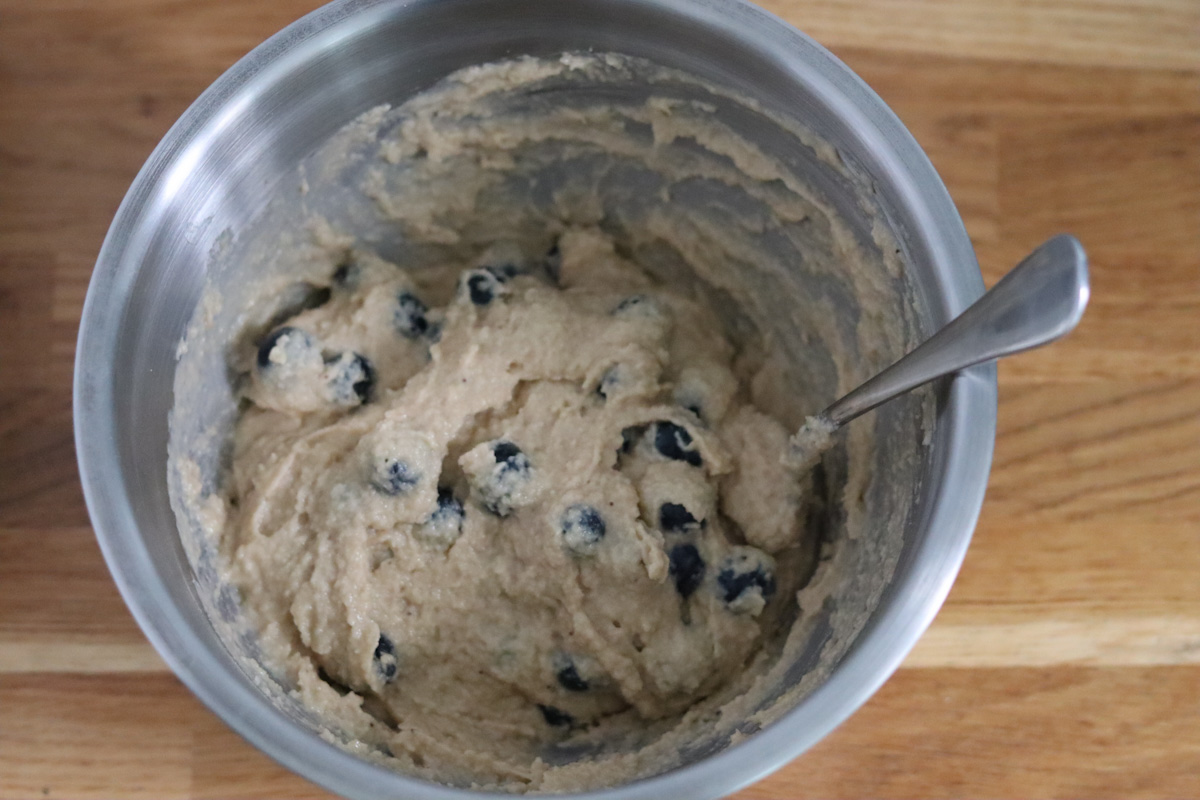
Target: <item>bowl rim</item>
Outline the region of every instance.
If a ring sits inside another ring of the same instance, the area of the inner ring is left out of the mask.
[[[206,89],[170,129],[140,170],[119,207],[98,256],[81,316],[73,383],[75,445],[85,499],[100,548],[118,589],[143,632],[171,669],[199,699],[249,742],[290,770],[334,792],[353,798],[401,796],[423,800],[458,800],[510,794],[457,789],[406,776],[351,755],[291,721],[204,644],[175,605],[140,538],[124,534],[137,528],[119,462],[112,364],[116,338],[136,265],[127,254],[139,254],[150,233],[142,218],[164,179],[183,174],[180,155],[260,82],[287,71],[310,51],[372,23],[376,16],[431,0],[336,0],[295,21],[252,50]],[[944,478],[930,499],[927,534],[913,560],[923,562],[880,608],[828,679],[773,724],[718,753],[669,772],[614,787],[568,795],[589,800],[629,800],[669,796],[715,798],[737,790],[774,771],[818,742],[862,705],[900,665],[940,609],[962,563],[981,508],[992,457],[996,426],[997,386],[995,365],[973,367],[950,379],[939,431],[945,454]],[[911,134],[873,90],[829,51],[778,17],[744,0],[619,0],[665,9],[708,26],[736,27],[777,63],[791,65],[791,72],[848,121],[901,180],[897,186],[932,254],[934,270],[945,295],[931,311],[949,320],[982,294],[983,283],[966,229],[940,177]]]

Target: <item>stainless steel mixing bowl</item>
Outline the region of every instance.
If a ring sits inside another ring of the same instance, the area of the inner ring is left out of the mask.
[[[344,123],[381,102],[399,102],[457,68],[522,53],[547,55],[569,50],[618,51],[679,68],[801,119],[868,175],[902,247],[929,331],[944,324],[982,293],[982,283],[962,221],[930,163],[901,123],[868,87],[827,51],[778,19],[741,0],[341,0],[308,15],[258,47],[207,90],[165,137],[134,181],[104,242],[87,297],[78,344],[75,383],[76,444],[85,493],[100,545],[121,593],[149,639],[182,680],[234,729],[282,764],[329,789],[351,797],[459,798],[479,795],[417,781],[364,762],[329,743],[273,705],[239,667],[206,618],[168,499],[166,457],[177,344],[200,297],[207,258],[221,232],[254,215],[286,173]],[[934,617],[960,566],[981,505],[992,453],[996,412],[996,373],[991,366],[972,369],[946,382],[938,396],[938,422],[895,572],[868,622],[827,680],[776,722],[744,740],[663,775],[587,795],[596,798],[717,797],[752,782],[804,751],[846,718],[891,675]]]

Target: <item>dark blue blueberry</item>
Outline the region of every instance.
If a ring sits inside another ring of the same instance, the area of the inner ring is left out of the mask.
[[[419,539],[444,551],[456,542],[461,534],[465,515],[464,505],[454,495],[452,489],[445,487],[439,487],[438,491],[437,506],[430,516],[415,532]]]
[[[734,611],[745,611],[743,604],[755,592],[759,593],[764,601],[769,599],[776,591],[776,584],[772,569],[772,560],[764,554],[749,547],[737,548],[723,561],[717,574],[717,591],[723,602]]]
[[[492,447],[493,455],[497,463],[516,468],[526,468],[528,465],[526,458],[523,465],[520,460],[524,458],[524,454],[518,446],[508,440],[503,440],[495,443]]]
[[[374,489],[389,496],[394,496],[406,493],[416,487],[422,475],[406,462],[392,458],[388,458],[377,464],[371,479],[371,484]]]
[[[498,287],[501,280],[487,270],[474,270],[466,273],[464,284],[468,296],[472,303],[478,306],[486,306],[494,300],[498,292]]]
[[[518,446],[511,442],[504,440],[493,443],[491,448],[497,467],[490,473],[480,478],[474,485],[482,505],[488,511],[502,517],[508,516],[513,510],[513,495],[530,478],[531,462]]]
[[[345,353],[325,359],[327,364],[333,368],[329,378],[329,389],[333,402],[338,406],[350,407],[368,402],[372,394],[375,380],[374,371],[369,361],[359,353]]]
[[[562,654],[556,660],[555,664],[557,681],[565,690],[573,692],[584,692],[589,690],[590,686],[589,682],[581,677],[573,660],[567,654]]]
[[[641,426],[631,426],[622,430],[622,445],[620,449],[621,453],[627,454],[631,453],[645,432],[645,428]]]
[[[393,315],[393,322],[396,329],[402,336],[411,339],[418,339],[429,335],[434,327],[427,318],[428,308],[419,298],[409,292],[401,292],[397,297],[397,307]]]
[[[398,670],[398,663],[393,642],[385,635],[381,633],[373,655],[375,667],[386,684],[395,678]]]
[[[722,569],[718,575],[717,580],[721,590],[724,602],[729,603],[733,602],[749,589],[756,587],[760,590],[765,600],[774,593],[776,587],[774,577],[759,570],[747,572],[738,572],[733,569]]]
[[[285,326],[274,330],[262,341],[258,349],[256,361],[259,369],[266,369],[271,366],[270,353],[284,336],[291,335],[303,336],[306,340],[308,335],[296,328]]]
[[[465,513],[463,503],[454,496],[452,488],[447,487],[438,487],[437,507],[431,516],[430,521],[436,524],[455,524],[460,530]]]
[[[606,535],[606,524],[599,511],[592,506],[581,504],[573,504],[565,510],[561,519],[560,527],[564,542],[568,549],[577,554],[589,554]]]
[[[704,521],[698,521],[683,505],[666,501],[659,508],[659,526],[664,532],[673,533],[690,534],[704,528]]]
[[[669,571],[678,592],[682,597],[686,598],[693,594],[702,582],[705,573],[706,565],[696,546],[690,543],[676,544],[669,552]]]
[[[553,706],[538,704],[538,707],[541,712],[544,719],[547,724],[554,727],[568,727],[574,724],[575,720],[571,715]]]
[[[673,460],[680,460],[697,467],[702,465],[701,455],[692,447],[693,441],[691,434],[683,427],[668,421],[655,422],[654,433],[654,444],[657,451],[666,458]]]

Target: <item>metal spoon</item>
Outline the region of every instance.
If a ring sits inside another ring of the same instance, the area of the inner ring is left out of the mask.
[[[832,436],[842,425],[885,402],[937,378],[965,368],[1048,344],[1066,335],[1080,322],[1090,294],[1087,258],[1080,241],[1064,233],[1049,239],[1025,258],[968,309],[904,357],[806,421],[792,441],[787,463],[797,470],[808,470],[832,444]]]

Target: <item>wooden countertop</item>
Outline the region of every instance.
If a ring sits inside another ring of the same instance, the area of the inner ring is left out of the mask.
[[[1200,4],[1193,0],[771,0],[764,4],[831,48],[883,95],[926,148],[963,212],[989,284],[1041,239],[1064,229],[1079,235],[1091,253],[1093,302],[1079,330],[1062,344],[1002,364],[996,464],[977,534],[950,600],[907,663],[866,706],[814,749],[738,797],[1200,797]],[[0,797],[294,798],[327,796],[244,743],[179,684],[145,641],[113,587],[90,530],[75,468],[70,410],[71,371],[77,323],[97,249],[121,197],[151,148],[200,91],[260,40],[316,5],[316,0],[0,0]]]

